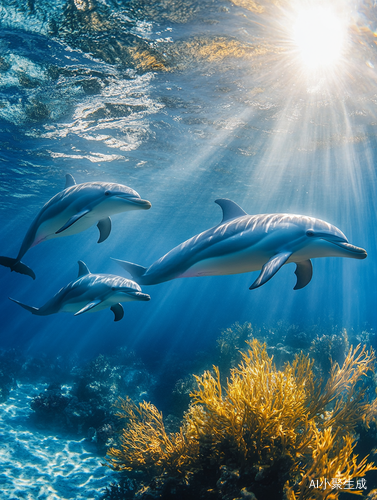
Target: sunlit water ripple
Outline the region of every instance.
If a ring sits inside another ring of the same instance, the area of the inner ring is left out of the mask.
[[[34,427],[29,420],[32,412],[29,405],[32,398],[45,388],[43,384],[37,387],[27,384],[22,384],[13,391],[7,403],[0,403],[0,440],[2,452],[0,459],[0,498],[9,500],[22,499],[26,500],[97,499],[99,491],[109,485],[115,474],[101,464],[102,459],[95,451],[95,445],[84,439],[77,440],[55,435]]]

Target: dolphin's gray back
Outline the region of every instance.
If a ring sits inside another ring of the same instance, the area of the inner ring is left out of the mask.
[[[70,205],[75,203],[75,200],[79,200],[79,205],[77,205],[77,209],[83,208],[92,201],[96,194],[100,197],[103,191],[107,189],[110,189],[111,183],[93,182],[88,182],[86,183],[78,184],[70,187],[58,193],[45,204],[34,221],[39,225],[49,218],[53,217],[58,213],[63,211]]]

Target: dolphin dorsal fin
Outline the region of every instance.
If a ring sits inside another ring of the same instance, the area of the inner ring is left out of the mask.
[[[75,185],[77,185],[76,184],[75,180],[71,174],[66,174],[65,179],[66,177],[66,181],[65,188],[66,189]]]
[[[232,219],[246,215],[247,215],[245,211],[236,203],[228,199],[218,199],[214,201],[221,207],[223,212],[223,216],[222,223]]]
[[[90,272],[87,266],[82,260],[78,261],[79,268],[78,277],[84,276],[85,275],[90,274]]]

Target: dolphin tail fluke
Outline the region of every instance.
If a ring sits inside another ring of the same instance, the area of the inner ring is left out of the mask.
[[[18,273],[23,274],[30,276],[33,280],[36,278],[35,274],[32,269],[28,267],[28,266],[14,258],[12,258],[1,256],[0,259],[0,265],[7,267],[9,267],[11,271],[14,271]]]
[[[137,283],[141,283],[140,282],[147,269],[147,268],[144,267],[133,263],[121,260],[112,258],[115,262],[116,262],[128,272]]]
[[[9,298],[10,300],[16,303],[25,309],[33,314],[38,315],[42,315],[39,308],[38,308],[24,304],[10,297]]]

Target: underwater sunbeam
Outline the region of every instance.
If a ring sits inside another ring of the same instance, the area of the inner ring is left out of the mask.
[[[312,70],[323,68],[328,68],[335,65],[339,62],[345,46],[346,30],[346,26],[344,20],[337,15],[330,8],[317,6],[300,11],[297,16],[293,29],[293,39],[299,50],[301,58],[306,67]]]

